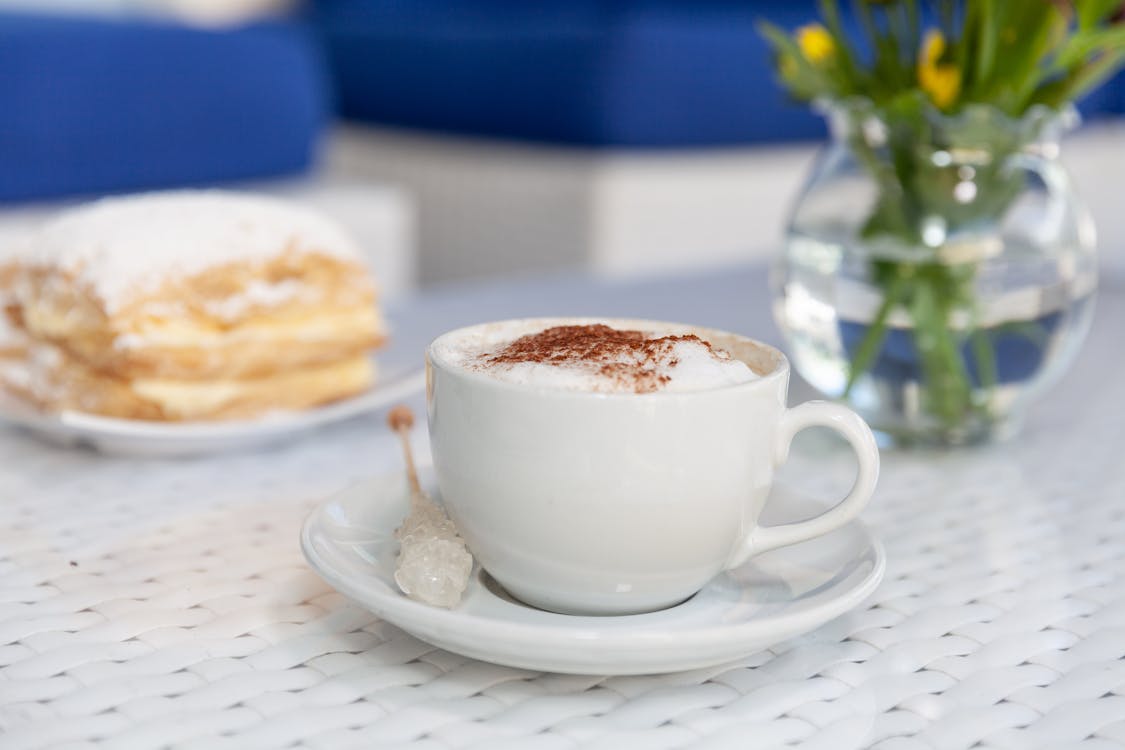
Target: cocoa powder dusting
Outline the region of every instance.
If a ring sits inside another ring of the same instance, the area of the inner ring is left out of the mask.
[[[609,378],[622,388],[644,393],[658,390],[670,380],[669,375],[659,372],[660,368],[672,368],[680,361],[671,354],[678,342],[696,342],[712,350],[709,343],[692,334],[648,338],[643,331],[615,329],[602,324],[557,326],[518,338],[484,359],[486,365],[526,363],[583,363],[604,377]]]

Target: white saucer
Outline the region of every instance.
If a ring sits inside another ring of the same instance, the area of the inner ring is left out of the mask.
[[[332,586],[389,622],[434,645],[481,660],[534,670],[586,674],[642,674],[685,670],[725,663],[818,627],[860,603],[878,585],[884,573],[885,557],[882,546],[861,522],[855,521],[821,538],[764,554],[734,571],[718,576],[694,597],[675,607],[654,613],[616,617],[579,617],[544,612],[514,600],[477,566],[460,607],[450,611],[412,601],[400,593],[392,578],[397,545],[392,535],[409,508],[405,479],[397,474],[370,480],[324,501],[308,517],[302,531],[302,548],[311,566]],[[818,503],[776,487],[764,521],[778,523],[808,517],[823,509]],[[423,482],[438,498],[432,477]]]
[[[313,428],[350,418],[394,403],[424,388],[424,372],[418,369],[416,360],[408,366],[390,366],[379,357],[379,378],[375,386],[362,394],[321,407],[302,411],[280,412],[249,420],[202,422],[158,422],[112,418],[71,411],[46,413],[0,390],[0,420],[23,427],[53,443],[66,445],[85,444],[105,453],[132,456],[162,457],[194,455],[252,448],[276,443]]]

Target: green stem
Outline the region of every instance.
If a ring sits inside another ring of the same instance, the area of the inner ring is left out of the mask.
[[[971,343],[975,359],[978,378],[981,387],[987,390],[993,388],[997,382],[997,367],[994,347],[987,332],[977,326],[971,334]]]
[[[904,278],[896,273],[885,292],[883,300],[850,362],[848,378],[843,394],[845,398],[849,395],[859,376],[869,369],[881,348],[887,333],[887,323],[890,313],[898,303],[904,284]]]
[[[913,287],[913,303],[910,308],[914,324],[914,341],[921,363],[925,388],[926,408],[947,426],[955,426],[960,422],[970,404],[970,390],[966,373],[949,325],[949,310],[941,288],[940,267],[932,266],[920,275]]]
[[[916,66],[915,62],[919,51],[921,36],[919,13],[916,0],[908,0],[904,5],[906,17],[906,24],[909,36],[906,46],[908,56],[905,67],[907,71],[907,86],[915,85]]]
[[[980,0],[976,5],[979,10],[978,44],[974,71],[975,75],[973,96],[983,97],[987,95],[987,83],[991,77],[998,46],[999,37],[997,0]]]

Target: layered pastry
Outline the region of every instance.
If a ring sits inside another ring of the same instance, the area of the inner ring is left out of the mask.
[[[30,339],[23,378],[5,378],[8,388],[50,410],[69,409],[135,419],[176,420],[243,418],[270,411],[306,408],[355,394],[370,387],[376,375],[369,353],[383,342],[385,330],[377,305],[375,285],[354,243],[335,223],[308,209],[276,199],[221,191],[186,191],[107,199],[67,212],[40,229],[9,272],[9,315]]]
[[[0,367],[5,367],[23,358],[27,354],[28,340],[26,335],[18,324],[18,307],[14,298],[14,292],[19,266],[14,260],[5,256],[15,254],[10,250],[0,249],[0,265]]]

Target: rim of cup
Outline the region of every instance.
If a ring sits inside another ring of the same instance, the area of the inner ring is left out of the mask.
[[[428,365],[440,367],[447,372],[489,386],[524,392],[533,392],[547,396],[611,399],[650,400],[693,397],[720,392],[760,388],[786,377],[790,369],[788,358],[777,348],[753,338],[721,329],[652,319],[586,316],[582,317],[540,317],[514,318],[474,324],[445,332],[433,340],[426,349],[426,360]],[[526,383],[515,383],[498,379],[483,372],[450,362],[440,355],[439,346],[448,339],[463,336],[480,329],[514,327],[527,329],[517,335],[525,335],[559,325],[589,325],[599,323],[623,330],[639,330],[664,335],[680,335],[692,333],[722,349],[749,366],[759,377],[745,382],[687,391],[615,392],[572,390]],[[723,345],[722,339],[729,339],[761,354],[760,359],[749,361]]]

